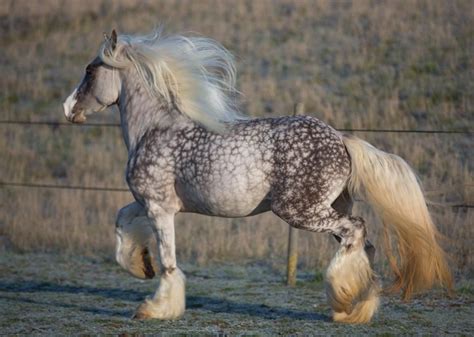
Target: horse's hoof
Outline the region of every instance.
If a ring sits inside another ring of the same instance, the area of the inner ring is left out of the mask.
[[[141,320],[150,319],[154,318],[148,307],[147,303],[143,303],[139,305],[132,317],[133,320]]]

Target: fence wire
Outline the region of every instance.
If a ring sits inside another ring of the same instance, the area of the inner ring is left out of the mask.
[[[89,186],[71,185],[42,184],[30,183],[10,182],[0,181],[0,186],[2,186],[32,188],[58,189],[65,190],[97,191],[106,192],[129,192],[131,191],[127,188],[100,187]],[[461,208],[474,208],[474,205],[464,204],[451,204],[444,207]],[[361,201],[360,199],[355,201]]]
[[[70,185],[46,184],[38,183],[22,182],[0,181],[0,186],[10,187],[31,188],[53,189],[90,191],[101,192],[129,192],[129,188],[100,187],[92,186]],[[337,128],[338,131],[347,132],[359,132],[382,133],[411,133],[434,134],[464,134],[469,135],[474,133],[472,130],[426,130],[414,129],[410,130],[404,129],[381,129],[359,128]],[[34,126],[50,126],[54,128],[66,126],[67,127],[74,127],[79,125],[66,122],[44,121],[30,121],[8,120],[0,120],[0,125],[12,125],[25,126],[29,125]],[[118,128],[122,125],[118,123],[83,123],[78,126],[110,128]],[[457,208],[474,208],[474,205],[464,204],[448,205],[448,207]]]
[[[335,128],[339,131],[346,132],[360,132],[383,133],[412,133],[435,134],[474,134],[474,130],[437,130],[409,129],[382,129],[360,128]],[[0,124],[7,125],[33,125],[40,126],[63,127],[63,126],[70,127],[77,127],[79,126],[94,127],[114,128],[122,126],[118,123],[90,123],[77,124],[66,122],[44,121],[29,121],[7,120],[0,120]]]

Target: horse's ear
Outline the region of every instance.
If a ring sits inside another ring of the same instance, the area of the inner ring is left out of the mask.
[[[113,29],[111,35],[110,40],[111,46],[113,50],[116,48],[117,42],[117,34],[115,29]]]

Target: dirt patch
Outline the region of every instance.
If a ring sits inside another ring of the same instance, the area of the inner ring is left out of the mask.
[[[0,257],[0,330],[5,334],[81,334],[138,333],[250,335],[299,334],[378,334],[387,335],[410,334],[450,334],[471,335],[474,331],[474,289],[471,282],[466,281],[458,284],[457,294],[448,299],[439,292],[433,292],[406,304],[393,297],[384,297],[381,310],[370,325],[344,325],[331,322],[329,317],[330,311],[325,302],[324,290],[320,275],[300,271],[298,287],[290,288],[283,285],[283,273],[267,264],[253,263],[242,266],[224,264],[207,267],[184,264],[182,268],[187,276],[187,311],[182,319],[175,321],[132,321],[130,318],[135,308],[145,296],[151,294],[157,286],[157,282],[136,280],[120,269],[113,261],[96,258],[47,254],[24,254],[4,253]]]

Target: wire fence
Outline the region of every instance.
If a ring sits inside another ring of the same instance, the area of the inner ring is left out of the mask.
[[[360,128],[335,128],[339,131],[346,132],[360,132],[383,133],[407,133],[442,134],[474,134],[474,130],[437,130],[407,129],[382,129]],[[90,123],[77,124],[66,122],[44,121],[29,121],[7,120],[0,120],[0,124],[7,125],[33,125],[40,126],[63,127],[63,126],[70,127],[84,126],[89,127],[101,127],[108,128],[110,127],[114,128],[122,126],[118,123]]]
[[[129,188],[121,187],[123,188],[105,187],[88,186],[74,185],[68,185],[46,184],[35,183],[17,182],[10,182],[0,181],[0,186],[22,187],[31,188],[35,188],[58,189],[74,190],[93,191],[116,192],[130,192]]]
[[[84,186],[78,185],[67,185],[49,184],[25,182],[0,181],[0,186],[10,187],[31,188],[56,189],[69,190],[95,191],[98,192],[129,192],[129,189],[124,187],[119,188],[109,187]],[[410,130],[406,129],[380,129],[358,128],[337,128],[338,131],[349,132],[360,132],[383,133],[410,133],[433,134],[461,134],[470,135],[474,134],[474,130],[426,130],[414,129]],[[34,126],[50,126],[54,128],[59,127],[73,127],[78,125],[76,124],[66,122],[44,121],[31,121],[9,120],[0,120],[0,125],[12,125],[25,126],[29,125]],[[118,123],[81,123],[80,126],[110,128],[118,128],[122,125]],[[474,208],[474,205],[466,204],[447,205],[455,209],[462,208]]]
[[[103,187],[90,186],[70,185],[42,184],[36,183],[11,182],[0,181],[0,186],[18,187],[31,188],[39,188],[52,189],[69,190],[92,191],[109,192],[130,192],[129,188],[121,187],[123,188]],[[474,208],[474,205],[464,204],[449,204],[445,207],[460,208]],[[357,201],[362,201],[360,200],[354,200]]]

